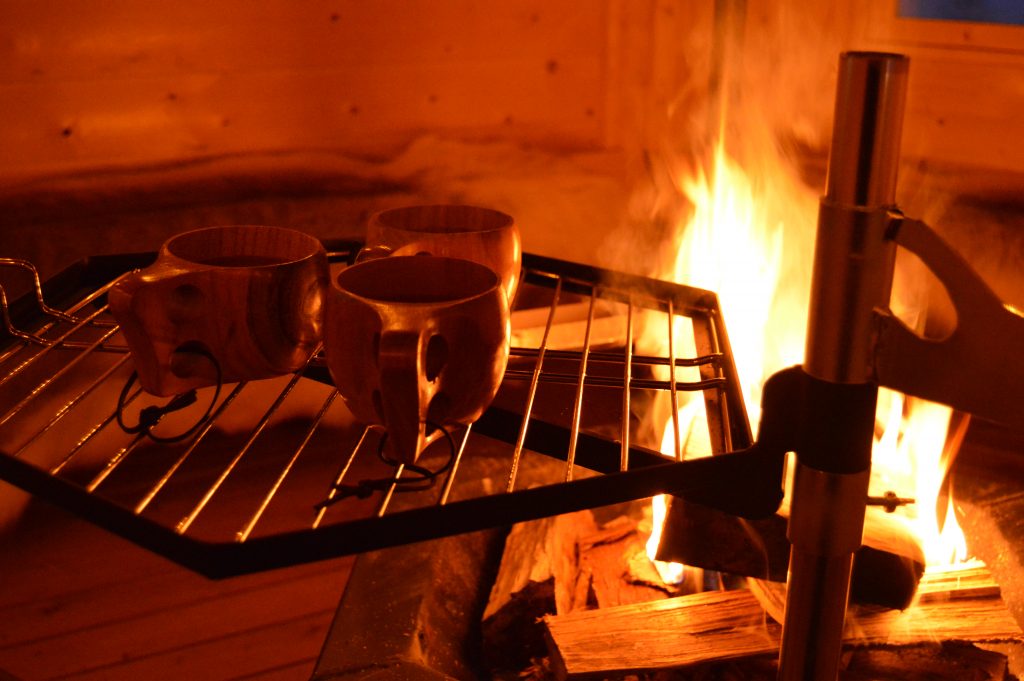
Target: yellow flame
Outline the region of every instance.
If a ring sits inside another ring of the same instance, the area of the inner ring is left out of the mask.
[[[885,410],[884,432],[876,441],[873,450],[871,495],[879,495],[890,490],[913,496],[915,503],[900,512],[909,519],[921,543],[929,566],[954,564],[968,560],[966,540],[955,516],[951,496],[939,507],[941,489],[949,464],[947,452],[959,444],[954,441],[950,448],[946,447],[952,410],[945,406],[883,390],[880,394],[880,416]],[[940,526],[938,514],[941,509],[946,521]]]
[[[669,274],[674,280],[716,292],[725,321],[752,426],[758,424],[761,389],[766,378],[779,369],[802,362],[806,331],[816,199],[797,179],[785,163],[770,150],[758,155],[758,172],[748,172],[727,153],[721,141],[713,150],[709,171],[699,170],[679,185],[693,207],[692,217],[680,228],[679,247]],[[914,520],[930,564],[937,565],[966,557],[965,542],[952,512],[947,512],[945,528],[938,527],[935,510],[939,491],[948,463],[943,454],[951,415],[949,408],[882,390],[879,401],[878,422],[884,426],[873,452],[872,495],[894,490],[900,496],[913,496],[917,503],[900,511]],[[705,423],[702,398],[698,395],[678,410],[678,441],[674,421],[666,423],[661,451],[672,456],[681,448],[687,458],[710,453],[709,437],[697,425]],[[901,278],[892,305],[908,325],[919,326],[925,314],[928,299],[912,276]],[[682,352],[693,351],[692,339],[679,324],[674,334]],[[648,553],[653,558],[658,539],[652,537]]]
[[[667,509],[667,500],[666,495],[658,495],[652,499],[652,532],[646,545],[646,552],[665,584],[678,584],[683,581],[685,574],[685,566],[679,563],[660,561],[655,558],[660,542]]]
[[[688,459],[710,456],[712,452],[704,401],[699,397],[690,400],[678,410],[677,418],[680,432],[681,449]],[[674,456],[676,435],[675,430],[675,425],[670,421],[665,428],[659,451],[670,456]]]
[[[764,208],[766,202],[758,199],[757,188],[740,166],[726,154],[723,144],[719,143],[714,150],[710,177],[701,168],[694,178],[682,182],[682,190],[694,207],[694,214],[683,232],[673,271],[675,280],[716,292],[727,323],[738,372],[742,380],[749,413],[754,413],[758,406],[765,363],[765,333],[780,272],[784,244],[782,225]]]
[[[771,173],[772,182],[753,179],[727,152],[721,140],[713,150],[708,173],[701,169],[680,183],[680,188],[693,207],[693,214],[682,228],[670,276],[677,281],[716,292],[726,323],[747,409],[753,424],[758,422],[761,388],[766,377],[780,366],[801,362],[806,313],[791,313],[786,309],[788,300],[806,298],[807,284],[801,287],[797,276],[788,283],[788,297],[776,295],[786,267],[784,261],[786,233],[811,233],[814,214],[812,196],[792,183],[790,173]],[[672,457],[681,448],[688,459],[712,454],[702,396],[698,392],[678,410],[677,420],[667,422],[660,451]],[[692,331],[686,323],[676,325],[674,335],[682,353],[694,353]],[[653,561],[661,534],[660,521],[655,519],[656,531],[648,543],[648,554]],[[788,319],[770,335],[772,316],[779,311]],[[795,305],[800,311],[807,303]]]

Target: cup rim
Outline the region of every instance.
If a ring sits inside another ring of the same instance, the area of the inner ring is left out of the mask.
[[[371,303],[404,306],[448,305],[483,297],[495,290],[501,290],[501,282],[498,276],[491,268],[471,260],[444,256],[424,255],[409,255],[407,256],[391,256],[360,262],[345,268],[331,279],[331,286],[338,292]],[[470,292],[464,295],[421,300],[397,300],[388,296],[375,295],[361,286],[344,285],[346,279],[361,278],[366,277],[365,282],[392,281],[386,272],[377,273],[373,271],[408,267],[413,265],[422,266],[427,263],[432,267],[437,267],[446,276],[458,277],[465,281],[467,277],[480,277],[480,283]],[[453,269],[462,271],[452,273]]]
[[[514,226],[515,222],[512,216],[496,209],[466,204],[426,204],[404,206],[386,209],[374,213],[371,219],[371,224],[376,224],[384,228],[424,234],[460,234],[487,233],[509,229]],[[458,226],[453,229],[447,224],[448,229],[427,227],[421,228],[389,222],[394,218],[422,213],[428,214],[433,211],[446,211],[444,210],[463,211],[471,211],[487,216],[487,220],[494,220],[493,224],[477,228],[462,227]]]
[[[167,239],[160,248],[161,252],[188,263],[208,268],[229,270],[274,268],[304,262],[325,252],[322,242],[315,236],[293,228],[270,225],[221,225],[204,227],[179,233]],[[307,249],[303,254],[283,257],[271,262],[234,265],[212,262],[195,258],[190,254],[180,252],[181,243],[199,238],[201,234],[227,230],[241,232],[269,231],[290,233],[306,243]]]

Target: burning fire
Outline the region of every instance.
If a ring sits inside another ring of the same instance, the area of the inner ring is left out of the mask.
[[[671,268],[671,275],[674,280],[716,292],[726,318],[739,375],[745,378],[744,391],[748,412],[755,421],[760,401],[760,390],[768,367],[778,368],[801,361],[807,314],[783,320],[777,329],[770,329],[776,293],[787,264],[782,261],[792,232],[786,225],[799,224],[815,215],[814,197],[809,194],[802,200],[770,203],[768,197],[794,194],[797,187],[772,185],[752,178],[726,152],[721,141],[713,151],[710,171],[699,169],[694,178],[682,181],[681,188],[695,209],[692,217],[681,233],[680,247]],[[803,282],[794,282],[806,300],[810,276]]]
[[[968,557],[965,538],[955,518],[951,496],[943,500],[943,508],[938,508],[944,477],[966,428],[966,420],[948,437],[952,410],[946,406],[912,398],[883,389],[879,397],[879,412],[886,411],[884,432],[876,441],[873,450],[873,465],[872,494],[880,494],[887,490],[899,490],[915,499],[915,504],[907,509],[906,514],[912,521],[917,535],[921,540],[928,565],[937,567],[966,561]],[[944,514],[945,523],[939,524],[939,510]]]
[[[692,216],[677,228],[678,253],[661,276],[716,292],[725,317],[751,423],[757,428],[762,384],[773,372],[803,361],[817,202],[817,196],[801,183],[775,151],[759,154],[757,163],[738,164],[719,140],[708,164],[677,184],[693,207]],[[889,490],[917,502],[900,510],[913,524],[923,544],[929,565],[943,565],[966,558],[965,542],[951,510],[945,514],[945,526],[940,528],[935,511],[944,476],[956,447],[946,447],[951,409],[884,390],[879,397],[871,495],[882,495]],[[705,422],[702,399],[698,393],[678,414],[678,442],[674,421],[667,422],[661,450],[672,457],[680,448],[688,458],[710,454],[710,440],[698,428]],[[920,327],[928,303],[921,284],[908,276],[897,277],[892,308],[911,327]],[[673,333],[679,344],[693,337],[681,324]],[[659,538],[653,535],[647,551],[653,556]],[[655,527],[660,526],[655,506]],[[683,345],[682,352],[694,350]]]
[[[683,580],[686,568],[682,564],[656,560],[654,556],[658,548],[667,511],[666,495],[658,495],[652,499],[652,531],[646,546],[646,551],[662,579],[667,584],[680,584]]]

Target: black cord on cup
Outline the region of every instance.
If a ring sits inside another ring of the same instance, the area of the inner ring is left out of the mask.
[[[116,418],[119,427],[127,434],[144,434],[155,442],[167,444],[183,441],[190,437],[203,425],[207,422],[219,397],[222,385],[222,371],[219,363],[213,355],[204,349],[189,349],[194,353],[209,359],[215,368],[217,378],[213,397],[201,418],[184,432],[173,436],[161,436],[153,434],[152,430],[167,414],[187,408],[197,401],[197,393],[195,389],[176,395],[163,405],[153,405],[145,407],[140,411],[138,423],[132,426],[126,425],[122,416],[128,393],[138,378],[137,371],[133,371],[122,389],[117,401]]]
[[[393,484],[398,492],[424,491],[431,488],[439,476],[447,472],[453,465],[457,448],[453,437],[446,427],[430,422],[426,422],[432,429],[441,431],[449,444],[449,455],[443,465],[435,471],[409,462],[404,465],[403,474],[411,472],[413,476],[401,477],[395,476],[384,478],[362,480],[355,484],[338,484],[331,487],[338,493],[333,497],[319,502],[313,507],[316,511],[350,497],[365,499],[378,491],[387,491]],[[393,467],[398,467],[401,463],[386,456],[384,450],[387,439],[386,431],[379,441],[377,454],[381,461]]]

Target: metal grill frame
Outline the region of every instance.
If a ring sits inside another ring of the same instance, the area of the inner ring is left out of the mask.
[[[709,291],[526,253],[523,258],[522,291],[532,285],[553,292],[544,335],[537,347],[513,348],[512,357],[534,359],[533,371],[509,370],[504,380],[528,382],[527,401],[521,414],[494,405],[458,437],[454,463],[432,501],[411,509],[388,512],[395,486],[381,493],[376,512],[367,517],[322,525],[322,510],[308,527],[270,534],[253,533],[264,511],[328,410],[341,403],[335,390],[311,418],[309,431],[275,480],[257,511],[233,534],[215,542],[189,535],[190,526],[258,437],[275,410],[301,378],[331,383],[321,355],[316,355],[289,382],[226,469],[213,481],[191,514],[172,527],[145,516],[145,508],[177,468],[173,467],[132,507],[104,497],[100,485],[132,450],[116,452],[88,486],[61,476],[63,465],[76,454],[75,447],[60,464],[47,470],[19,457],[27,445],[0,453],[0,478],[209,578],[221,578],[472,531],[666,493],[680,493],[701,483],[690,462],[681,463],[677,394],[682,391],[703,391],[712,449],[716,454],[750,447],[751,435],[723,317],[715,294]],[[0,387],[47,349],[18,364],[19,353],[41,347],[77,349],[81,358],[96,352],[118,353],[124,357],[100,375],[85,394],[112,377],[130,358],[126,346],[115,343],[117,329],[105,309],[105,292],[119,275],[151,263],[155,253],[93,257],[82,260],[42,285],[30,263],[0,258],[0,265],[25,269],[32,275],[34,291],[9,304],[0,287],[5,329],[0,331]],[[448,499],[471,431],[506,443],[510,448],[508,483],[503,491],[460,500]],[[629,419],[631,394],[636,389],[664,391],[670,396],[678,462],[630,442]],[[617,441],[581,430],[585,386],[620,388],[622,395],[622,423]],[[552,350],[546,345],[560,297],[569,293],[590,301],[582,350]],[[615,353],[590,348],[596,301],[603,299],[623,304],[627,310],[625,347]],[[542,383],[568,383],[576,387],[570,427],[542,421],[532,414],[534,396]],[[634,312],[639,308],[664,313],[669,351],[664,358],[633,354]],[[515,489],[520,456],[527,450],[565,461],[564,479],[537,487]],[[634,367],[642,365],[698,367],[700,380],[683,384],[673,370],[665,381],[634,377]],[[697,351],[696,357],[677,358],[673,327],[678,316],[691,319]],[[18,410],[48,388],[55,376],[42,381],[0,416],[0,427],[17,420]],[[358,242],[326,242],[332,263],[347,263],[360,246]],[[588,374],[588,361],[619,364],[621,380]],[[544,370],[546,357],[578,363],[576,376]],[[346,459],[333,483],[340,483],[373,427],[369,427]],[[84,396],[71,396],[43,432],[68,414]],[[213,419],[237,397],[246,384],[238,384],[221,400]],[[88,327],[100,340],[76,341],[75,335]],[[212,420],[195,436],[198,444],[216,423]],[[324,497],[322,488],[311,491],[310,505]],[[577,466],[599,474],[576,478]]]

